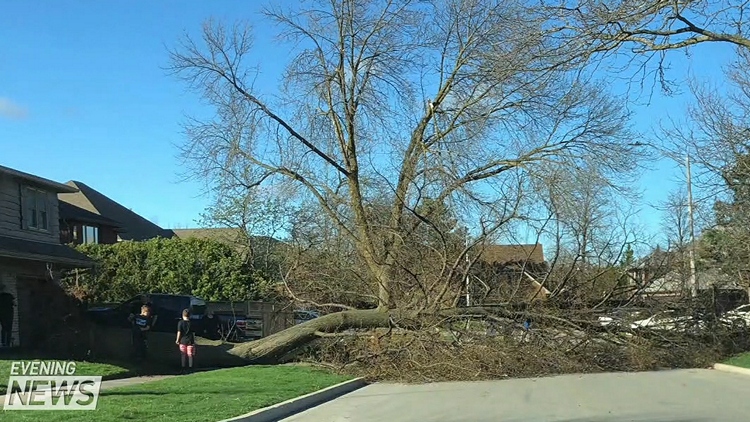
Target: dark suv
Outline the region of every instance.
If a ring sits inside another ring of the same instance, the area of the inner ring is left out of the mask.
[[[139,314],[142,305],[149,302],[152,307],[152,314],[156,316],[156,320],[152,330],[160,332],[175,332],[177,323],[181,318],[181,314],[184,309],[191,309],[191,320],[200,323],[206,311],[206,303],[203,299],[189,295],[151,294],[147,294],[134,297],[123,303],[113,307],[102,307],[90,308],[86,314],[96,323],[107,326],[127,328],[131,325],[127,317],[131,314]]]

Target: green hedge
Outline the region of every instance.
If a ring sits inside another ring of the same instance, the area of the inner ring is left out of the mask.
[[[120,302],[141,293],[192,294],[211,301],[264,299],[269,283],[247,263],[242,255],[230,246],[215,240],[201,239],[158,238],[141,242],[127,241],[109,245],[92,244],[76,246],[78,250],[94,259],[98,265],[92,270],[68,272],[63,279],[63,285],[75,296],[88,302]]]

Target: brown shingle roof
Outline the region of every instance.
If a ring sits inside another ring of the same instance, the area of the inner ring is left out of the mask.
[[[525,245],[487,245],[480,252],[479,260],[491,264],[505,264],[515,262],[526,262],[540,264],[545,262],[542,244],[527,244]]]
[[[248,239],[243,231],[239,228],[221,227],[203,228],[173,229],[171,230],[176,237],[183,239],[193,238],[213,240],[222,242],[239,247],[246,247],[248,240],[255,247],[263,247],[268,246],[273,247],[282,242],[274,238],[266,236],[259,236],[251,235]]]
[[[165,230],[148,220],[87,185],[81,182],[75,181],[70,181],[66,184],[76,188],[80,191],[76,193],[63,194],[57,195],[60,200],[76,206],[85,210],[105,217],[118,222],[120,227],[125,231],[119,235],[124,240],[145,240],[157,237],[165,237],[170,238],[174,234],[169,230]]]
[[[56,263],[78,267],[89,267],[93,266],[93,261],[87,256],[70,247],[64,245],[58,244],[38,242],[22,239],[0,236],[0,256],[19,259],[26,259],[35,261]]]
[[[233,243],[242,241],[243,237],[242,233],[239,229],[233,228],[190,228],[188,229],[172,229],[173,234],[182,239],[192,238],[216,240],[219,241]]]
[[[64,201],[60,200],[59,203],[59,216],[61,220],[72,222],[77,222],[97,225],[108,226],[116,229],[117,232],[120,227],[120,223],[108,218],[84,209]]]

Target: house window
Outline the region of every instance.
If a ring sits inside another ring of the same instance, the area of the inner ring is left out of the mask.
[[[85,244],[98,244],[99,242],[98,237],[99,239],[99,231],[98,227],[88,226],[83,225],[82,230],[82,235],[83,237],[82,242]]]
[[[25,202],[24,215],[27,228],[35,230],[41,230],[45,231],[49,230],[49,222],[47,192],[31,188],[27,188],[25,191],[24,204]]]

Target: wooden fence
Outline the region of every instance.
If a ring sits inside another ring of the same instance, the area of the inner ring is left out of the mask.
[[[233,316],[245,320],[247,325],[246,333],[253,337],[258,338],[267,336],[283,330],[295,324],[295,319],[293,310],[288,304],[284,304],[269,302],[249,301],[235,302],[210,302],[206,301],[206,312],[212,312],[217,315]],[[117,303],[96,303],[88,307],[114,307],[120,305]]]
[[[217,315],[231,315],[243,318],[246,322],[246,333],[251,336],[258,338],[267,336],[283,330],[294,325],[294,313],[289,305],[267,302],[244,301],[242,302],[207,302],[207,312],[212,312]]]

